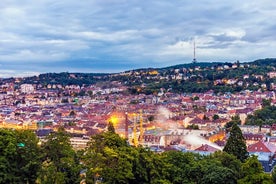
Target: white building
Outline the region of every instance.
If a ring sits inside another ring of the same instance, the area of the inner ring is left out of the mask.
[[[35,91],[34,86],[31,84],[24,84],[20,85],[20,91],[23,93],[31,93]]]

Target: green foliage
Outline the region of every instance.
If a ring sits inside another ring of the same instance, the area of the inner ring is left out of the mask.
[[[240,161],[244,162],[248,156],[247,148],[246,145],[245,140],[240,129],[236,123],[234,123],[231,129],[230,133],[230,137],[229,137],[225,146],[223,150],[224,151],[237,157]]]
[[[157,184],[161,183],[168,184],[181,184],[188,183],[211,184],[217,184],[224,183],[228,184],[245,183],[272,183],[272,178],[275,182],[275,172],[272,173],[272,177],[264,173],[261,165],[255,156],[251,157],[245,160],[244,155],[235,155],[236,152],[230,154],[220,151],[208,156],[203,156],[189,152],[169,151],[161,153],[155,153],[146,148],[140,147],[133,147],[127,144],[126,140],[115,134],[112,130],[92,136],[87,149],[75,152],[69,142],[69,135],[61,128],[56,132],[48,136],[46,142],[42,144],[42,147],[37,146],[38,141],[33,132],[27,131],[4,130],[0,128],[0,183],[31,183],[50,184],[54,183],[63,184],[80,183],[81,178],[79,174],[80,170],[86,170],[85,183],[130,184]],[[227,143],[231,142],[231,137],[240,140],[240,133],[235,122],[231,130],[229,139]],[[235,149],[224,148],[233,151],[238,151]],[[25,146],[17,146],[22,142]],[[238,145],[243,143],[233,141]],[[244,149],[237,149],[242,153]],[[244,159],[242,164],[240,157]]]
[[[273,169],[272,174],[272,179],[275,184],[276,182],[276,169]]]
[[[267,107],[271,106],[272,99],[262,99],[262,107]]]
[[[211,163],[205,165],[204,171],[205,171],[200,183],[205,184],[222,184],[220,183],[235,184],[236,182],[236,180],[234,172],[226,167],[220,166],[220,164],[215,164],[215,162],[211,162]]]
[[[79,161],[74,150],[73,149],[70,143],[70,138],[63,128],[59,128],[57,132],[51,134],[47,137],[47,141],[42,145],[42,150],[44,154],[44,158],[41,172],[39,177],[42,184],[53,183],[61,183],[61,177],[62,179],[62,183],[69,183],[67,184],[79,183],[79,178],[78,176],[80,169]]]
[[[199,98],[200,97],[196,96],[191,99],[194,101],[199,100]]]
[[[198,63],[202,68],[199,70],[193,70],[197,66],[184,65],[180,65],[164,68],[159,70],[161,76],[166,76],[175,75],[174,69],[182,69],[182,67],[189,70],[181,72],[184,78],[182,79],[174,79],[170,76],[169,79],[159,80],[157,84],[155,80],[142,81],[148,84],[144,91],[153,91],[157,90],[161,88],[170,89],[174,92],[194,93],[201,92],[205,92],[212,89],[215,93],[222,92],[239,92],[246,89],[251,90],[257,90],[261,87],[257,86],[253,86],[254,82],[267,84],[267,89],[270,90],[270,84],[276,80],[268,78],[266,74],[271,71],[273,71],[273,66],[275,66],[275,59],[272,59],[268,62],[265,60],[258,62],[256,66],[243,68],[238,68],[226,70],[227,69],[218,70],[218,67],[223,67],[225,64],[232,68],[232,63],[210,63],[202,65],[202,63]],[[221,80],[236,79],[239,81],[243,82],[243,85],[237,85],[237,83],[230,85],[224,82],[216,84],[216,80],[223,81]],[[262,75],[265,77],[262,81],[254,76],[257,75]],[[243,75],[247,75],[251,76],[247,79],[244,79]],[[269,63],[268,65],[259,64],[263,62]],[[241,66],[238,62],[237,66]]]
[[[198,130],[199,128],[199,126],[194,124],[190,125],[189,125],[185,128],[190,129]]]
[[[25,130],[12,130],[0,129],[0,183],[33,183],[35,182],[41,165],[40,158],[41,153],[37,143],[39,142],[36,136],[33,132]],[[18,146],[23,144],[25,146]]]
[[[41,152],[40,148],[38,145],[39,141],[37,137],[32,131],[28,130],[20,130],[16,131],[16,136],[17,142],[24,144],[24,146],[19,147],[18,145],[17,150],[17,155],[15,158],[18,162],[16,167],[20,169],[16,175],[20,177],[20,179],[24,179],[25,182],[33,183],[36,179],[38,175],[38,172],[41,166]]]
[[[256,183],[260,183],[271,184],[273,183],[272,179],[270,175],[263,172],[262,166],[258,160],[257,161],[257,156],[252,156],[248,158],[245,163],[242,164],[242,178],[239,180],[238,181],[239,184]]]
[[[210,157],[217,160],[221,163],[223,167],[225,167],[229,169],[233,172],[234,176],[232,176],[236,179],[240,178],[241,166],[241,161],[237,159],[234,155],[230,154],[227,153],[222,151],[217,151],[219,152],[216,152],[212,155]]]
[[[231,116],[231,121],[227,122],[225,126],[226,132],[229,132],[234,124],[240,125],[241,123],[240,117],[237,115],[232,117]]]
[[[259,110],[256,110],[253,115],[248,115],[245,122],[246,125],[256,125],[260,126],[265,125],[271,125],[275,123],[276,123],[276,106],[271,106],[268,101],[267,105],[265,101],[263,108]]]
[[[83,157],[83,161],[85,165],[88,169],[87,176],[87,181],[91,182],[96,180],[100,177],[105,183],[128,183],[129,180],[134,178],[132,171],[132,163],[135,157],[129,153],[135,154],[135,152],[132,152],[132,148],[127,145],[126,140],[122,139],[118,135],[111,131],[109,131],[104,133],[93,136],[90,141]]]
[[[30,83],[28,84],[38,83],[46,85],[49,84],[61,84],[62,86],[69,85],[77,85],[81,86],[83,84],[87,85],[92,84],[100,80],[98,78],[102,76],[105,76],[105,74],[101,74],[93,73],[95,74],[77,73],[73,73],[63,72],[61,73],[52,73],[40,74],[37,78],[36,76],[32,77],[27,77],[22,80],[22,83]]]
[[[215,120],[219,119],[219,115],[215,114],[214,114],[212,118],[214,120]]]
[[[193,167],[195,167],[196,161],[197,160],[201,159],[202,158],[198,155],[190,153],[186,153],[173,151],[163,153],[164,157],[165,156],[164,160],[168,163],[170,164],[169,171],[168,169],[169,175],[169,179],[172,183],[179,184],[184,183],[188,183],[196,179],[195,177],[197,177],[194,172]]]
[[[115,133],[115,129],[112,122],[109,122],[108,125],[108,132],[113,133]]]
[[[15,137],[15,132],[13,131],[8,130],[0,129],[0,183],[12,183],[14,180],[15,175],[14,170],[13,170],[16,165],[16,163],[12,162],[13,160],[13,158],[16,154],[16,149],[17,151],[16,144],[17,146],[17,141]]]

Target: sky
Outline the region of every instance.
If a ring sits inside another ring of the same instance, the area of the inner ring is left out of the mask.
[[[270,0],[176,0],[78,0],[1,0],[0,7],[0,77],[23,76],[37,75],[41,73],[58,72],[111,73],[140,68],[169,66],[178,64],[189,63],[193,60],[194,41],[196,46],[196,58],[198,62],[234,62],[238,60],[242,62],[265,58],[276,58],[276,0]]]

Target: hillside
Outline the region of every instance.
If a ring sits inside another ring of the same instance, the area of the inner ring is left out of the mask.
[[[212,89],[215,92],[237,92],[243,90],[273,90],[276,83],[276,79],[274,75],[276,66],[276,59],[260,59],[252,62],[242,63],[237,62],[233,63],[211,62],[183,64],[161,68],[150,68],[138,69],[117,73],[70,73],[66,72],[60,73],[51,73],[41,74],[38,76],[26,77],[21,79],[16,83],[20,84],[25,83],[36,84],[42,87],[49,85],[47,84],[74,85],[85,86],[94,84],[105,83],[109,83],[116,81],[128,86],[131,93],[143,93],[150,94],[159,92],[161,88],[164,90],[169,90],[173,92],[183,93],[198,92],[204,92]],[[1,79],[1,84],[11,80],[15,81],[14,77],[7,79]]]
[[[130,88],[132,93],[147,93],[145,94],[158,93],[162,87],[162,89],[180,93],[201,92],[212,90],[215,92],[236,92],[244,90],[273,90],[276,83],[273,73],[275,71],[276,63],[276,59],[263,59],[245,63],[206,63],[184,64],[166,67],[164,68],[139,69],[131,71],[124,72],[120,74],[111,75],[110,79],[113,80],[124,81]]]

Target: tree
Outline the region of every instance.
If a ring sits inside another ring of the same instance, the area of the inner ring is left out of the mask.
[[[267,107],[271,106],[271,103],[272,99],[262,99],[262,107]]]
[[[257,125],[261,127],[264,124],[268,125],[272,125],[275,122],[276,118],[276,106],[266,105],[268,106],[265,106],[261,109],[260,110],[256,110],[253,115],[248,115],[245,122],[248,125]]]
[[[112,183],[116,184],[123,183],[129,183],[130,180],[135,178],[132,172],[133,165],[133,161],[137,156],[134,152],[134,148],[130,147],[127,143],[125,139],[122,138],[117,134],[111,131],[110,131],[95,135],[91,137],[91,141],[88,143],[88,147],[85,151],[85,153],[82,158],[84,165],[88,170],[86,177],[87,182],[94,182],[100,179],[105,183]],[[135,155],[134,157],[132,153]]]
[[[231,121],[227,122],[225,126],[226,130],[226,132],[230,132],[229,131],[234,124],[240,125],[241,123],[240,117],[237,115],[232,117],[231,116]]]
[[[224,151],[230,154],[232,154],[237,157],[237,158],[243,162],[245,161],[248,156],[247,148],[246,145],[245,140],[240,129],[236,123],[232,126],[230,133],[230,137],[229,137],[225,146],[223,150]]]
[[[146,170],[148,175],[148,183],[157,184],[171,184],[172,182],[169,177],[169,172],[172,168],[170,167],[173,165],[165,160],[165,156],[162,154],[157,154],[153,153],[148,161]]]
[[[261,163],[257,160],[257,156],[252,156],[248,158],[245,163],[243,163],[241,168],[242,170],[241,174],[242,174],[243,177],[239,180],[238,181],[239,184],[256,183],[264,183],[271,184],[273,183],[272,178],[269,174],[264,173]]]
[[[14,173],[14,169],[16,166],[16,165],[13,161],[13,159],[16,154],[17,146],[17,142],[15,136],[15,132],[10,130],[2,129],[0,129],[0,183],[15,183],[14,178],[15,177]]]
[[[207,164],[204,169],[205,171],[200,183],[205,184],[219,184],[223,183],[232,184],[236,184],[237,179],[236,181],[235,175],[231,169],[221,166],[219,165],[221,164],[215,164],[215,162],[210,162],[212,163]]]
[[[201,159],[198,154],[190,153],[186,153],[175,151],[170,151],[162,153],[164,158],[163,159],[166,163],[170,164],[168,168],[169,177],[166,179],[169,179],[172,183],[177,184],[187,183],[196,182],[195,179],[198,178],[196,172],[192,172],[195,165],[196,165],[195,160],[196,160],[200,161]],[[202,171],[198,170],[200,174],[200,172]]]
[[[198,130],[199,128],[199,126],[195,124],[191,124],[193,125],[189,125],[185,128],[190,129]]]
[[[214,114],[212,118],[214,119],[212,120],[216,120],[219,119],[219,115],[215,114]]]
[[[241,161],[237,159],[234,155],[226,153],[227,152],[219,151],[218,151],[211,155],[210,156],[211,158],[219,161],[222,165],[222,166],[227,168],[231,170],[232,170],[233,174],[234,174],[233,178],[236,180],[240,178],[241,168]]]
[[[42,184],[55,183],[59,183],[70,184],[79,183],[79,173],[80,169],[79,160],[76,155],[75,151],[74,151],[70,142],[70,138],[69,134],[65,132],[64,128],[60,127],[57,132],[52,133],[47,137],[47,141],[42,145],[42,150],[44,154],[44,159],[42,169],[39,178]]]
[[[272,172],[272,179],[275,184],[276,182],[276,169],[274,168]]]
[[[115,129],[112,122],[109,122],[108,125],[108,131],[112,133],[115,133]]]
[[[199,97],[197,96],[193,97],[190,98],[194,101],[200,100],[199,99]]]
[[[134,158],[136,158],[133,163],[133,168],[132,170],[134,175],[134,179],[131,180],[131,183],[136,184],[151,183],[152,179],[157,175],[157,179],[159,175],[159,173],[156,169],[153,159],[155,156],[155,154],[153,152],[146,148],[140,147],[135,147],[136,151],[137,149],[138,155]],[[155,161],[156,161],[160,158],[158,157],[157,156]],[[163,167],[161,166],[161,168],[165,168]]]
[[[34,183],[36,180],[38,176],[38,171],[40,170],[41,166],[41,150],[39,146],[38,145],[39,140],[35,134],[32,131],[28,130],[18,130],[15,135],[18,143],[17,146],[17,153],[15,158],[17,167],[18,169],[16,173],[16,175],[20,178],[21,182],[28,183]]]
[[[40,153],[38,145],[38,140],[36,136],[33,132],[26,130],[12,130],[0,129],[0,183],[35,183],[36,178],[41,165],[40,160]]]

